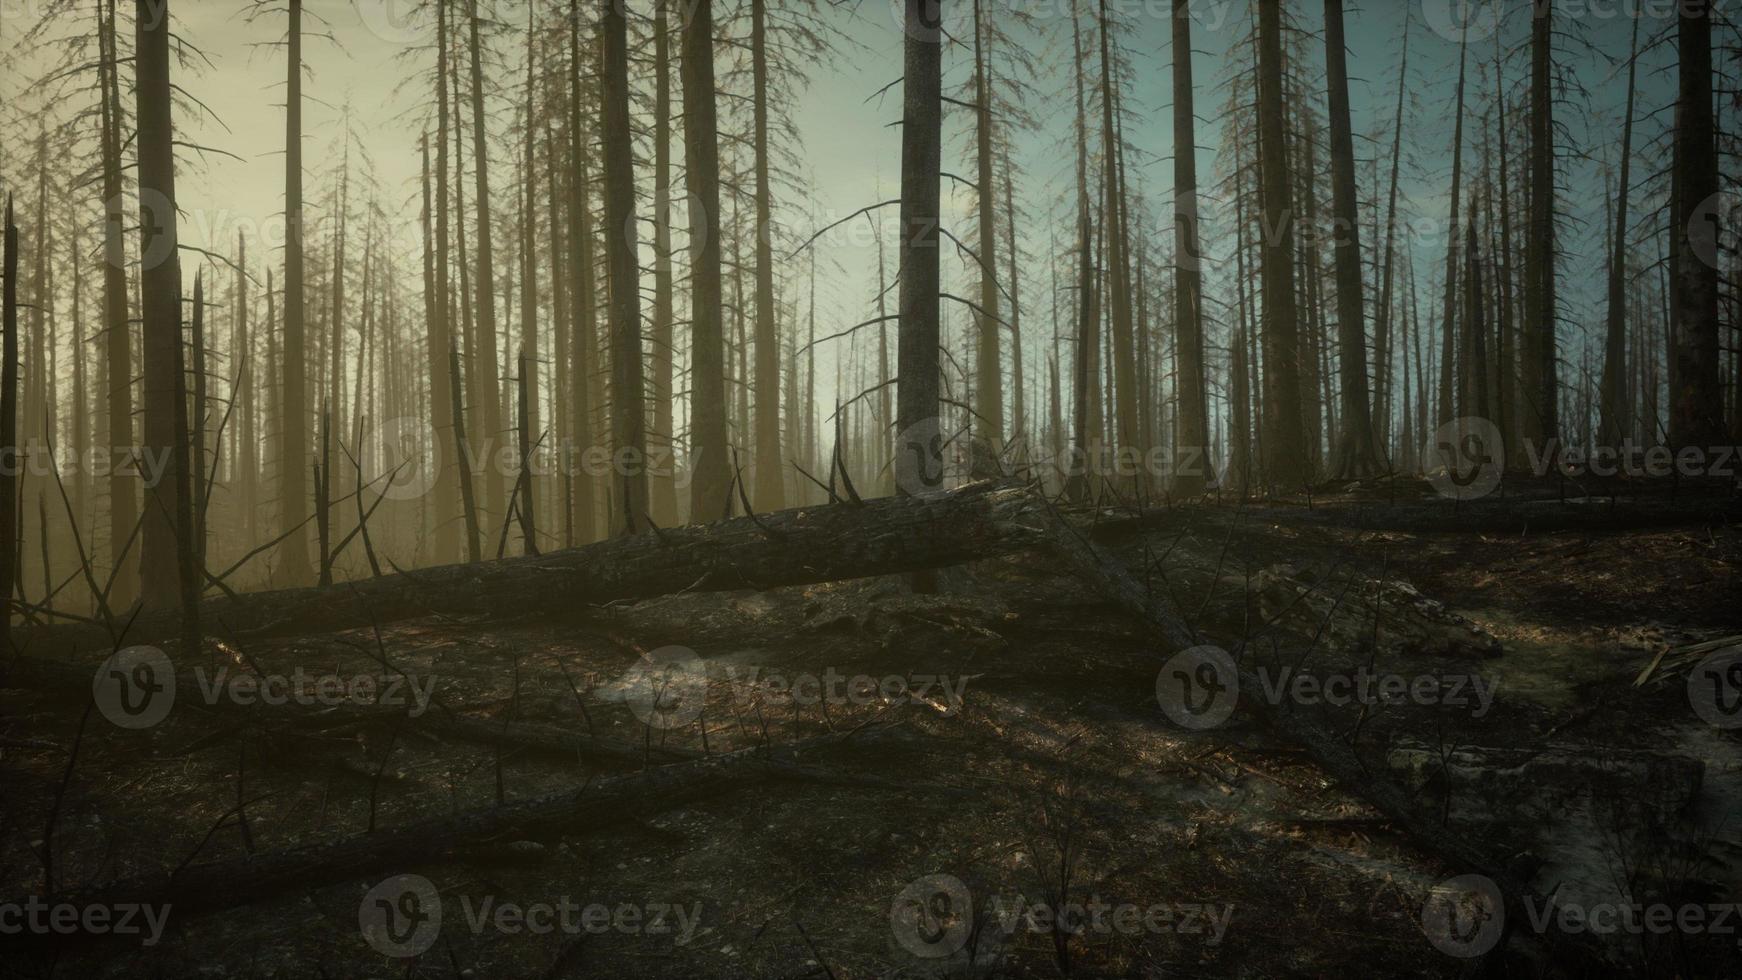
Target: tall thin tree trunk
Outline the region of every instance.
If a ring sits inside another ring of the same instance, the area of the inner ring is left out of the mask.
[[[17,412],[18,355],[17,289],[20,242],[14,216],[12,196],[8,194],[3,227],[3,252],[0,256],[0,274],[5,275],[0,287],[0,376],[0,460],[6,464],[0,467],[0,542],[7,542],[0,546],[0,651],[11,651],[10,632],[12,613],[11,603],[17,576],[16,553],[12,543],[18,540],[18,494],[19,448]]]
[[[1348,89],[1343,0],[1325,0],[1327,71],[1334,217],[1333,242],[1336,274],[1340,387],[1340,434],[1333,467],[1338,479],[1361,478],[1379,470],[1379,455],[1371,416],[1366,351],[1365,314],[1354,153]]]
[[[1189,495],[1204,487],[1209,447],[1200,229],[1195,126],[1195,89],[1193,77],[1190,0],[1173,0],[1172,16],[1175,261],[1174,270],[1174,302],[1176,343],[1179,363],[1177,425],[1173,462],[1177,473],[1174,492]]]
[[[305,586],[313,581],[307,530],[300,528],[307,520],[310,501],[307,479],[308,423],[306,366],[305,297],[301,95],[302,87],[302,0],[288,0],[285,184],[285,243],[282,384],[279,451],[279,530],[285,537],[278,550],[277,582],[284,586]]]
[[[973,0],[975,115],[976,197],[978,228],[978,263],[975,271],[979,284],[979,310],[973,311],[976,324],[974,410],[971,445],[972,462],[976,475],[989,475],[997,469],[996,459],[1003,446],[1003,389],[996,254],[997,249],[995,192],[993,185],[993,119],[988,59],[984,41],[988,28],[982,18],[982,0]]]
[[[1719,368],[1719,299],[1720,227],[1719,174],[1713,102],[1712,5],[1710,0],[1683,0],[1678,30],[1679,80],[1675,142],[1674,310],[1669,429],[1671,448],[1717,446],[1724,435],[1723,400]]]
[[[641,532],[646,526],[648,501],[645,396],[642,356],[638,246],[632,146],[626,137],[632,126],[629,103],[627,13],[618,0],[601,0],[602,64],[602,122],[604,155],[607,246],[610,273],[612,378],[612,457],[631,461],[615,472],[610,523],[614,534]]]
[[[941,25],[942,0],[905,0],[904,95],[900,221],[903,230],[900,250],[898,427],[903,435],[896,459],[896,484],[901,495],[911,495],[939,487],[942,477],[942,428],[939,416],[940,268],[939,237],[942,99],[941,88],[943,33]],[[915,591],[931,591],[936,580],[924,574],[914,576]]]
[[[1606,326],[1599,410],[1599,445],[1606,447],[1619,447],[1627,430],[1629,407],[1625,400],[1627,269],[1630,180],[1640,18],[1635,16],[1630,45],[1627,91],[1624,113],[1619,172],[1608,281]]]
[[[1552,0],[1533,0],[1531,59],[1532,65],[1530,127],[1531,132],[1529,210],[1525,279],[1526,320],[1524,357],[1524,401],[1520,406],[1525,437],[1544,447],[1558,435],[1557,328],[1556,276],[1554,142],[1552,73]]]
[[[775,309],[772,245],[771,188],[768,125],[769,100],[767,54],[766,0],[750,0],[753,91],[753,145],[756,201],[755,376],[754,504],[758,510],[779,510],[785,506],[780,423],[781,364]]]
[[[117,42],[113,0],[105,18],[100,11],[103,52],[100,68],[104,209],[104,307],[108,442],[110,447],[109,508],[109,544],[112,563],[123,564],[118,555],[139,520],[138,482],[131,470],[135,449],[133,411],[133,357],[126,274],[125,223],[120,134],[122,110],[118,92]],[[111,602],[114,607],[126,607],[137,594],[137,554],[112,572]]]
[[[176,444],[176,407],[181,337],[179,269],[171,109],[169,15],[165,2],[138,0],[136,65],[141,245],[141,280],[144,350],[144,446],[151,472],[161,476],[153,482],[148,472],[145,521],[140,539],[144,598],[148,609],[166,611],[179,606],[178,520],[181,504],[177,491],[182,481],[178,466],[185,465],[186,446]]]
[[[482,363],[477,375],[479,386],[472,399],[473,411],[480,414],[479,426],[489,440],[502,430],[499,413],[500,395],[496,366],[498,362],[491,199],[490,192],[479,10],[478,0],[470,0],[468,15],[475,194],[476,228],[474,251],[476,267],[476,347],[468,351],[469,357]],[[485,507],[489,513],[503,513],[504,479],[496,466],[485,464]]]
[[[722,295],[718,133],[716,127],[712,0],[696,0],[681,35],[686,186],[690,197],[691,286],[691,463],[693,470],[690,505],[691,522],[705,522],[724,517],[732,475],[727,443]]]
[[[571,62],[569,70],[570,126],[575,135],[573,145],[577,160],[567,182],[569,221],[571,290],[574,296],[570,345],[572,390],[570,394],[570,437],[573,444],[563,465],[575,476],[573,508],[577,543],[589,543],[596,537],[595,498],[596,483],[585,457],[595,443],[592,417],[594,357],[597,351],[595,281],[591,215],[588,204],[589,184],[590,136],[583,127],[581,81],[583,61],[580,37],[581,0],[571,0],[569,41]]]
[[[1284,73],[1281,31],[1281,0],[1259,0],[1259,108],[1262,242],[1262,340],[1264,363],[1263,408],[1266,482],[1292,491],[1308,480],[1307,454],[1299,411],[1301,401],[1299,324],[1294,279],[1295,231],[1290,209],[1290,180],[1282,86]]]
[[[654,0],[653,24],[654,44],[654,187],[653,210],[654,240],[654,307],[651,328],[651,365],[650,394],[653,412],[650,437],[669,451],[675,447],[677,430],[674,418],[675,387],[673,366],[675,317],[672,251],[671,153],[670,140],[671,86],[670,29],[667,0]],[[674,475],[668,466],[660,466],[650,476],[651,511],[656,525],[671,526],[678,522],[678,507]],[[686,120],[686,156],[688,152],[688,81],[684,89]],[[692,420],[697,418],[694,385],[689,396]],[[692,421],[689,436],[693,447],[697,434]],[[704,509],[711,513],[719,508],[717,500]],[[692,509],[691,520],[701,520],[700,514]]]

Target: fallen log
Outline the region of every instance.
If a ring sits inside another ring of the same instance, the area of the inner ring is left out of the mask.
[[[200,602],[200,619],[218,636],[247,638],[335,631],[430,615],[505,614],[654,597],[673,593],[757,589],[907,573],[1000,556],[1032,546],[1036,538],[1017,518],[1035,502],[1024,487],[1005,482],[984,482],[937,494],[800,508],[708,524],[656,530],[541,555],[428,568],[326,587],[277,590],[212,597]],[[113,646],[114,638],[95,624],[57,624],[15,629],[14,647],[42,657]],[[132,645],[176,637],[179,629],[175,615],[148,612],[137,617],[125,641]]]
[[[1255,695],[1237,698],[1237,706],[1281,738],[1304,748],[1317,766],[1342,787],[1388,817],[1422,847],[1461,872],[1483,875],[1493,881],[1504,901],[1508,932],[1530,921],[1530,909],[1548,907],[1545,899],[1465,837],[1453,832],[1419,810],[1411,796],[1377,767],[1369,768],[1346,743],[1311,720]],[[1187,650],[1204,642],[1167,600],[1146,589],[1123,567],[1065,521],[1055,510],[1041,511],[1051,547],[1082,578],[1111,601],[1155,630],[1172,652]],[[1604,961],[1603,951],[1586,935],[1550,929],[1542,937],[1565,963],[1600,967]],[[1262,680],[1249,668],[1236,668],[1238,689],[1249,693],[1263,690]],[[1494,952],[1505,949],[1504,937]]]
[[[851,732],[814,737],[770,749],[758,747],[593,780],[581,787],[349,836],[247,856],[199,863],[137,876],[54,897],[50,902],[82,908],[137,905],[171,909],[176,916],[204,910],[234,908],[297,888],[316,887],[387,870],[401,871],[463,856],[481,846],[511,841],[570,836],[653,815],[679,805],[749,785],[759,776],[778,775],[812,751],[844,743],[861,733]]]
[[[1475,500],[1405,498],[1400,500],[1318,501],[1309,505],[1192,502],[1111,516],[1097,525],[1097,536],[1119,534],[1134,526],[1157,527],[1216,524],[1228,522],[1294,524],[1383,532],[1432,534],[1451,533],[1525,534],[1576,531],[1597,532],[1742,523],[1742,497],[1701,493],[1678,497],[1510,497],[1492,496]]]
[[[206,699],[199,680],[179,671],[175,684],[177,704],[198,704],[220,715],[236,719],[236,723],[194,743],[199,748],[249,729],[258,730],[278,745],[289,746],[295,732],[317,733],[360,726],[399,727],[476,744],[561,756],[590,765],[642,766],[709,758],[703,749],[667,744],[646,744],[545,724],[496,720],[463,713],[476,707],[449,704],[436,695],[426,711],[412,716],[403,704],[351,703],[310,707],[287,700],[277,703],[261,700],[243,703],[228,698]],[[89,698],[93,677],[91,668],[34,657],[22,657],[12,660],[12,681],[21,686],[78,699]],[[769,759],[751,763],[766,776],[797,781],[881,788],[912,784]]]

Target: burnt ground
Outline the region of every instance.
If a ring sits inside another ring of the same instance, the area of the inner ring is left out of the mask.
[[[237,906],[169,916],[162,937],[0,935],[2,976],[515,977],[923,977],[1460,975],[1467,962],[1438,950],[1423,931],[1423,905],[1435,884],[1459,874],[1245,712],[1208,731],[1175,725],[1157,703],[1161,651],[1140,624],[1034,553],[945,571],[940,595],[914,595],[897,578],[665,599],[489,622],[433,616],[383,627],[380,650],[457,712],[498,723],[543,725],[641,746],[644,758],[601,759],[499,745],[407,724],[305,726],[292,736],[260,730],[233,708],[180,703],[161,724],[131,732],[55,691],[0,690],[0,901],[41,893],[45,851],[60,889],[367,832],[560,790],[669,761],[662,747],[721,753],[842,732],[803,760],[842,779],[744,777],[734,788],[571,834],[505,835],[395,868],[333,869],[324,884],[265,894]],[[1263,519],[1217,523],[1186,511],[1104,528],[1103,544],[1152,580],[1182,546],[1215,558],[1222,600],[1176,593],[1177,605],[1243,662],[1335,673],[1367,666],[1404,677],[1475,674],[1494,687],[1493,704],[1292,705],[1355,744],[1365,765],[1411,787],[1421,808],[1544,893],[1584,907],[1609,901],[1714,906],[1742,899],[1742,731],[1710,725],[1689,707],[1690,646],[1742,632],[1742,530],[1720,527],[1538,533],[1405,533]],[[1254,597],[1211,613],[1256,575],[1280,565],[1332,592],[1359,578],[1411,585],[1500,640],[1500,656],[1327,642],[1303,628],[1266,628],[1268,607]],[[361,632],[214,643],[201,655],[208,671],[381,675],[375,635]],[[1733,930],[1610,937],[1604,947],[1616,971],[1655,976],[1738,976],[1742,954]],[[427,950],[401,958],[373,948],[359,922],[393,873],[423,876],[439,894],[442,925]],[[674,644],[709,663],[700,718],[650,728],[637,663]],[[912,680],[905,693],[809,703],[763,681],[840,674]],[[1556,965],[1525,924],[1490,964],[1508,975],[1554,975]],[[537,933],[498,912],[566,902],[600,917]],[[1040,908],[1107,908],[1094,929],[1051,929]],[[962,696],[923,684],[941,674]]]

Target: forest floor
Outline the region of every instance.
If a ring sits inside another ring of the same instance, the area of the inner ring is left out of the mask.
[[[580,833],[503,838],[386,871],[334,871],[324,884],[263,894],[236,907],[169,916],[162,936],[52,942],[39,936],[0,960],[1,976],[346,977],[922,977],[1459,975],[1466,962],[1436,949],[1422,922],[1432,887],[1463,870],[1443,865],[1286,742],[1242,715],[1204,731],[1173,724],[1157,702],[1161,649],[1142,627],[1041,554],[1027,554],[943,571],[938,595],[916,595],[898,578],[662,599],[489,621],[435,615],[370,631],[210,645],[207,672],[378,676],[380,652],[455,709],[492,722],[542,725],[642,746],[646,758],[604,762],[386,725],[313,727],[287,740],[235,724],[235,714],[194,703],[147,730],[124,730],[54,692],[0,689],[0,899],[41,891],[45,849],[62,888],[321,840],[546,794],[667,760],[671,747],[717,753],[859,730],[804,756],[842,779],[744,777],[739,786]],[[1107,525],[1099,539],[1130,568],[1155,573],[1189,533],[1216,559],[1219,589],[1285,565],[1297,579],[1407,583],[1499,641],[1500,654],[1325,642],[1307,629],[1264,629],[1266,606],[1249,590],[1232,616],[1204,594],[1175,595],[1243,664],[1456,681],[1436,698],[1293,706],[1354,743],[1364,763],[1412,788],[1422,807],[1563,906],[1625,901],[1713,907],[1742,900],[1742,730],[1716,728],[1689,707],[1690,646],[1742,632],[1742,531],[1735,526],[1515,533],[1406,533],[1268,518],[1210,521],[1199,506]],[[1732,928],[1606,939],[1617,968],[1642,975],[1738,976],[1742,950]],[[665,730],[642,724],[639,661],[669,645],[694,650],[708,665],[700,716]],[[390,872],[424,877],[439,896],[440,930],[405,957],[385,956],[364,930]],[[873,678],[880,692],[838,680],[839,697],[809,698],[805,679]],[[1048,910],[1086,913],[1087,929],[1053,928]],[[1508,944],[1520,972],[1531,942]],[[1328,513],[1352,499],[1314,501]]]

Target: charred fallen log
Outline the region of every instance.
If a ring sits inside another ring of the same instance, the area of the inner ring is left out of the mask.
[[[811,767],[799,761],[813,751],[847,742],[855,733],[822,736],[772,748],[752,748],[594,780],[581,787],[330,840],[313,842],[255,855],[196,863],[190,857],[181,867],[120,880],[79,893],[56,896],[56,901],[84,907],[142,904],[171,908],[177,916],[199,911],[237,907],[297,888],[316,887],[373,873],[427,866],[489,844],[575,835],[649,816],[688,802],[754,785],[758,777],[777,776]]]
[[[1236,703],[1279,737],[1305,749],[1316,765],[1341,786],[1389,818],[1423,848],[1462,872],[1484,875],[1495,883],[1504,901],[1510,922],[1527,922],[1530,908],[1547,907],[1528,885],[1465,836],[1452,831],[1419,808],[1414,797],[1376,767],[1367,766],[1351,746],[1307,717],[1257,697],[1242,697]],[[1053,549],[1074,571],[1114,603],[1155,630],[1170,650],[1184,651],[1204,642],[1166,599],[1145,588],[1125,568],[1050,510],[1046,522]],[[1567,962],[1594,966],[1603,962],[1602,952],[1579,935],[1550,930],[1544,936]],[[1249,668],[1236,668],[1239,690],[1260,691],[1263,681]]]
[[[1034,545],[1034,533],[1017,518],[1035,504],[1026,488],[1006,483],[979,483],[941,494],[801,508],[710,524],[656,530],[538,556],[428,568],[334,586],[222,595],[200,603],[201,621],[217,636],[255,637],[327,632],[428,615],[510,614],[647,598],[676,593],[768,588],[911,572],[1004,555]],[[39,657],[107,647],[115,641],[103,628],[89,623],[22,628],[14,636],[15,646]],[[173,615],[144,614],[133,623],[125,642],[148,643],[176,636],[179,628]]]

